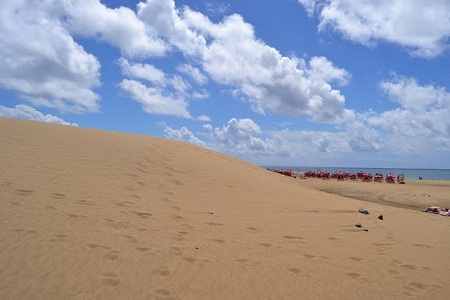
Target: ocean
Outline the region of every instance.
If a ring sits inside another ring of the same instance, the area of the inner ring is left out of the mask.
[[[324,170],[331,173],[339,171],[343,172],[356,173],[360,171],[365,172],[371,173],[373,175],[378,172],[382,173],[384,176],[388,173],[392,173],[396,176],[403,173],[406,179],[419,179],[419,177],[425,180],[450,180],[450,169],[419,169],[397,168],[360,168],[338,167],[322,167],[300,166],[261,166],[262,168],[269,169],[278,169],[289,170],[304,172],[309,170],[314,171],[320,170]]]

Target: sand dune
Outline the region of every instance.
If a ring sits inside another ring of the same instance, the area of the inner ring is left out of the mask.
[[[0,299],[293,299],[412,298],[447,299],[449,293],[450,263],[450,218],[332,195],[304,185],[301,181],[276,174],[213,151],[162,139],[4,118],[0,118],[0,238]],[[358,213],[360,206],[370,211],[369,216]],[[359,221],[368,232],[354,226]],[[385,215],[383,222],[376,217],[381,214]]]

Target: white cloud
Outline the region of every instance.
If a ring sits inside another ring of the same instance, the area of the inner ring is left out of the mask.
[[[147,0],[147,2],[139,2],[138,7],[137,16],[142,20],[169,43],[182,51],[186,55],[197,55],[204,47],[206,43],[205,38],[190,29],[179,14],[179,12],[175,7],[175,2],[171,0],[162,1],[158,0]]]
[[[150,114],[166,115],[187,118],[191,119],[192,118],[187,109],[189,104],[183,99],[175,98],[170,95],[164,95],[164,91],[156,87],[149,87],[137,81],[128,79],[124,79],[119,85],[121,89],[125,92],[134,100],[142,105],[144,111]]]
[[[201,66],[204,72],[216,82],[228,86],[234,90],[234,95],[248,102],[254,110],[262,114],[268,112],[293,115],[308,115],[315,121],[328,122],[342,122],[352,113],[344,108],[345,99],[339,90],[332,88],[332,82],[341,85],[346,84],[350,77],[347,71],[336,67],[324,57],[313,57],[309,62],[293,57],[289,58],[282,55],[276,50],[255,37],[253,27],[244,21],[240,15],[234,14],[227,17],[220,23],[213,23],[206,16],[187,7],[176,10],[174,0],[164,1],[149,0],[145,3],[139,3],[138,16],[144,20],[169,43],[192,61]],[[186,68],[193,70],[192,74],[200,85],[205,79],[189,66],[183,66],[181,72]]]
[[[210,141],[199,140],[188,128],[184,127],[178,130],[167,127],[164,130],[165,136],[171,139],[182,141],[201,146],[210,148],[243,158],[256,157],[264,157],[282,155],[288,155],[285,142],[282,138],[275,136],[271,138],[262,138],[262,132],[259,126],[252,119],[241,119],[231,118],[225,126],[215,128],[210,124],[203,125],[203,133],[199,133]]]
[[[161,70],[157,68],[150,64],[136,63],[130,63],[126,58],[121,58],[117,61],[121,67],[123,74],[137,79],[143,79],[154,84],[159,85],[165,85],[165,73]]]
[[[428,85],[423,86],[419,85],[416,79],[402,76],[394,75],[391,81],[384,81],[380,83],[380,88],[388,94],[391,100],[399,103],[404,108],[408,110],[420,112],[445,108],[450,108],[450,93],[443,87]]]
[[[120,58],[118,61],[124,75],[133,78],[133,80],[124,79],[119,86],[130,96],[135,100],[143,105],[144,111],[151,114],[157,114],[179,116],[191,118],[187,110],[188,106],[188,99],[199,100],[209,97],[209,93],[203,89],[196,91],[192,91],[192,85],[184,78],[177,74],[171,76],[166,74],[161,70],[150,64],[140,63],[130,63],[126,58]],[[141,82],[134,79],[142,79],[151,84],[151,86],[147,86]],[[206,121],[207,116],[198,116],[195,120]],[[144,89],[147,92],[143,93]]]
[[[205,4],[207,12],[216,15],[222,15],[226,13],[230,8],[230,4],[221,3],[213,2],[205,2]]]
[[[261,128],[251,119],[240,119],[232,118],[221,128],[213,128],[209,124],[202,126],[207,134],[213,141],[214,148],[236,155],[275,155],[287,152],[281,139],[273,139],[257,137],[262,134]]]
[[[204,122],[210,122],[211,120],[211,118],[210,117],[205,115],[201,115],[200,117],[199,115],[196,119],[196,120]]]
[[[170,139],[176,140],[192,144],[200,146],[203,146],[207,145],[203,141],[199,139],[191,132],[185,127],[183,127],[179,130],[173,129],[167,126],[164,130],[165,136]]]
[[[400,107],[390,110],[378,113],[371,111],[359,115],[358,118],[365,121],[369,127],[384,133],[385,144],[390,145],[390,150],[397,153],[414,153],[418,154],[435,153],[438,151],[445,153],[450,153],[450,93],[444,88],[433,85],[420,85],[416,79],[402,76],[395,75],[389,80],[385,80],[380,83],[380,89],[387,93],[390,99],[400,105]]]
[[[64,112],[82,113],[98,111],[100,97],[91,90],[99,84],[99,76],[100,64],[94,56],[86,52],[83,47],[76,43],[58,19],[63,13],[59,10],[57,5],[51,2],[42,2],[17,0],[5,0],[0,3],[0,17],[2,24],[0,28],[0,87],[17,93],[23,98],[38,106],[52,107]]]
[[[171,88],[181,96],[187,96],[191,86],[184,78],[179,75],[168,76],[161,70],[157,68],[150,64],[138,63],[130,63],[127,59],[121,58],[118,61],[121,68],[123,74],[136,79],[143,79],[156,86],[161,88]]]
[[[191,77],[197,84],[202,85],[206,84],[208,79],[207,78],[199,69],[189,64],[182,64],[177,67],[177,71]]]
[[[210,95],[208,91],[204,89],[199,90],[195,91],[192,94],[192,98],[195,100],[202,100],[210,97]]]
[[[144,57],[155,56],[162,56],[167,52],[168,48],[163,41],[156,37],[156,33],[141,20],[139,19],[134,11],[126,7],[121,7],[114,9],[108,8],[98,0],[87,0],[77,1],[69,0],[63,2],[64,9],[66,13],[66,25],[73,34],[85,37],[95,37],[119,48],[123,54],[131,57],[136,56]]]
[[[412,55],[424,57],[434,57],[440,55],[449,48],[450,28],[450,2],[446,0],[436,0],[432,1],[424,0],[382,0],[364,1],[342,0],[298,0],[305,8],[311,17],[316,12],[320,20],[319,31],[329,27],[339,32],[345,37],[353,41],[368,45],[381,41],[385,41],[408,48]]]
[[[182,77],[178,75],[173,75],[171,79],[170,78],[170,83],[174,90],[181,95],[187,95],[188,91],[191,89],[191,85]]]
[[[60,118],[56,116],[49,114],[44,115],[40,112],[29,106],[20,104],[15,106],[14,108],[10,108],[0,105],[0,116],[6,117],[17,118],[45,122],[49,123],[62,124],[64,125],[79,126],[75,123],[67,122]]]
[[[346,70],[337,68],[330,61],[324,57],[312,57],[309,63],[310,65],[310,69],[308,72],[311,79],[318,82],[322,81],[330,83],[335,82],[342,86],[347,85],[349,80],[351,76]]]

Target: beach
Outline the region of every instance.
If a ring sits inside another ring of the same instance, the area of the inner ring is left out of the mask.
[[[431,206],[437,206],[450,208],[450,181],[446,180],[406,180],[405,184],[391,184],[384,182],[380,183],[376,182],[363,182],[359,180],[354,181],[350,180],[340,181],[333,179],[327,180],[311,178],[301,180],[302,185],[323,191],[329,193],[357,199],[369,202],[409,209],[419,210],[419,211]]]
[[[165,139],[14,119],[0,118],[0,239],[0,299],[361,299],[447,299],[449,293],[450,263],[450,218],[421,212],[420,209],[431,205],[448,206],[449,182],[407,181],[405,185],[380,183],[345,182],[292,178],[274,173],[215,151]],[[369,214],[359,213],[360,208],[367,210]]]

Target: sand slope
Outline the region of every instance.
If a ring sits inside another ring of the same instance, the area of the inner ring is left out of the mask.
[[[321,192],[303,185],[297,180],[269,172],[227,156],[189,145],[155,138],[10,119],[0,117],[0,252],[0,299],[297,299],[406,298],[446,299],[449,293],[450,263],[450,219],[429,214],[350,199]],[[370,231],[364,232],[353,225],[359,221]],[[366,216],[357,212],[360,206],[372,212]],[[384,222],[376,219],[381,212],[385,217]]]

